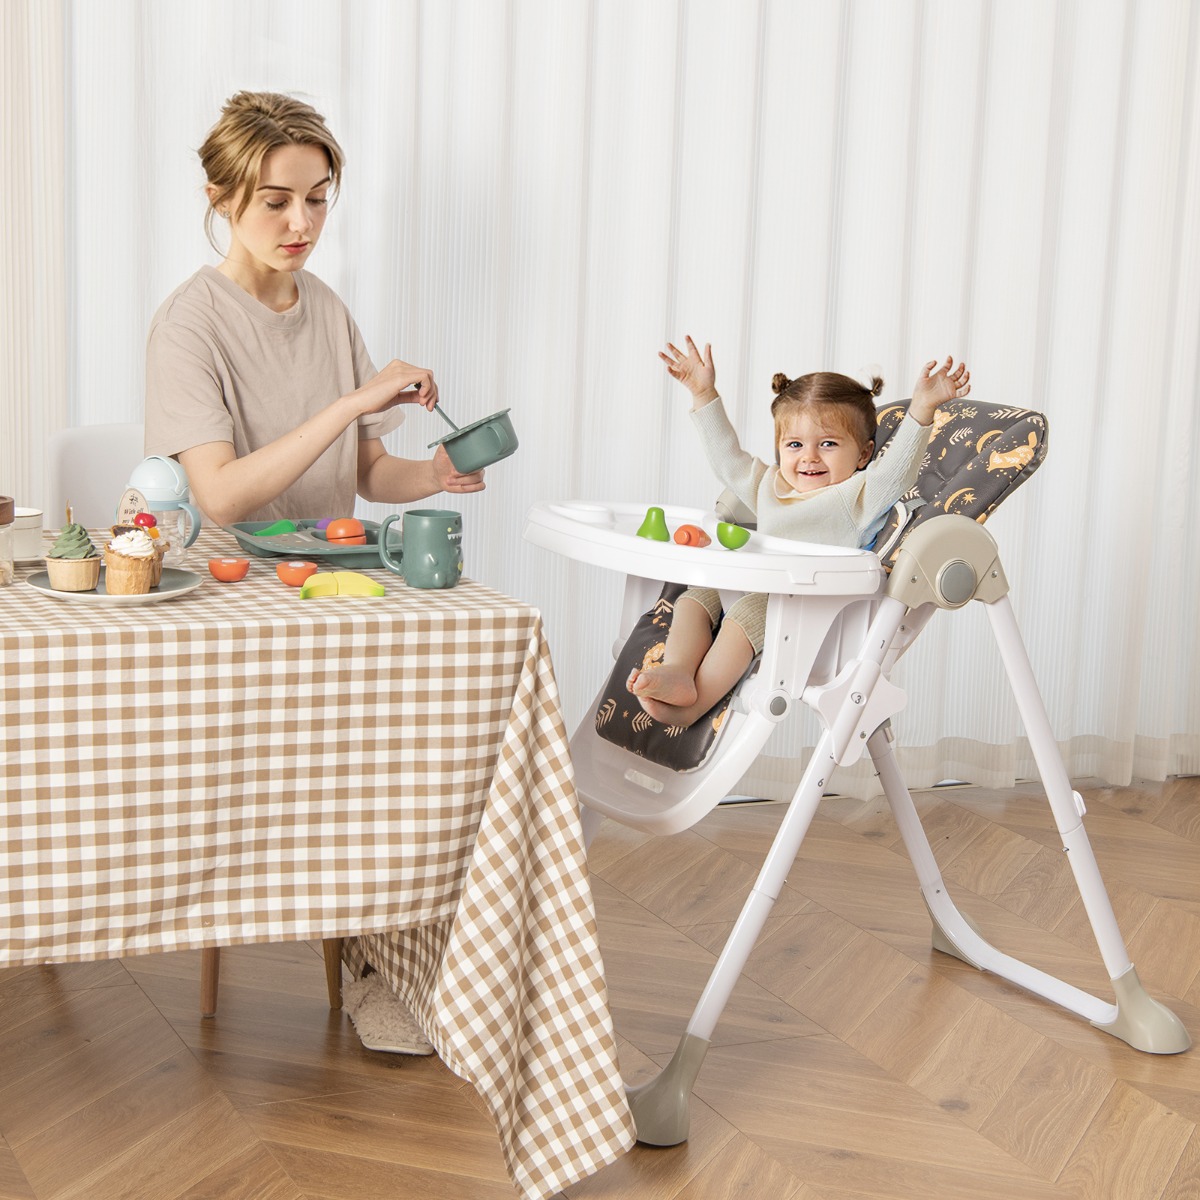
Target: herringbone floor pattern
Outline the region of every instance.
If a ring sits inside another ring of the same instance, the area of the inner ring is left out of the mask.
[[[1200,1196],[1200,1049],[1173,1058],[1142,1055],[1046,1003],[930,949],[928,920],[886,805],[827,799],[719,1029],[696,1088],[690,1142],[672,1150],[641,1149],[570,1191],[570,1200],[1193,1200]],[[364,1052],[345,1017],[327,1010],[319,948],[300,943],[226,950],[217,1018],[199,1019],[197,954],[0,971],[0,1200],[512,1200],[493,1132],[473,1091],[437,1062]],[[688,834],[652,840],[606,824],[593,849],[594,886],[624,1073],[634,1083],[667,1061],[784,810],[778,805],[722,807]],[[916,796],[933,846],[961,905],[996,944],[1107,998],[1107,982],[1040,792],[942,789]],[[1200,779],[1085,792],[1089,832],[1140,978],[1200,1038]]]

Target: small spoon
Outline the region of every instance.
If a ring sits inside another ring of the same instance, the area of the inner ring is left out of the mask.
[[[439,404],[435,400],[435,403],[433,411],[437,412],[450,426],[453,431],[458,432],[461,430],[460,429],[441,408]]]

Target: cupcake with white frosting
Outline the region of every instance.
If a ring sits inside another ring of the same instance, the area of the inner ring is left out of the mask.
[[[140,528],[116,536],[106,545],[104,555],[106,592],[111,595],[138,595],[148,593],[153,584],[157,557],[153,542]]]

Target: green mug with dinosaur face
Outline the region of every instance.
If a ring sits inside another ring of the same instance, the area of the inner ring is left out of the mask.
[[[401,516],[394,514],[385,518],[380,526],[377,537],[380,558],[383,566],[402,576],[410,586],[423,589],[449,588],[455,586],[463,574],[461,513],[450,510],[421,510],[409,510]],[[397,519],[402,521],[402,542],[398,558],[388,545],[388,530]]]

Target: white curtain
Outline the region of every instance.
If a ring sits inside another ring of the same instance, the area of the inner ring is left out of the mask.
[[[20,506],[39,505],[43,482],[43,444],[48,431],[71,423],[67,405],[68,330],[66,321],[68,280],[64,256],[66,127],[63,99],[67,33],[61,4],[5,0],[0,5],[0,169],[5,199],[0,255],[0,494],[12,495]]]
[[[1200,10],[1187,0],[425,0],[5,0],[3,55],[6,192],[17,216],[4,224],[5,352],[0,488],[37,501],[43,440],[58,424],[141,419],[144,330],[160,299],[213,254],[202,237],[203,183],[195,151],[226,97],[242,87],[294,92],[323,110],[349,156],[344,191],[311,266],[349,302],[378,364],[396,355],[435,369],[448,413],[461,423],[511,407],[522,450],[490,472],[487,493],[462,500],[468,574],[544,610],[569,722],[578,720],[607,667],[620,586],[614,575],[554,558],[522,541],[523,515],[534,501],[567,497],[708,505],[717,491],[688,426],[686,396],[667,379],[655,351],[686,332],[713,343],[721,386],[748,447],[770,456],[769,379],[775,371],[882,369],[889,399],[907,395],[920,360],[955,352],[971,364],[975,397],[1047,412],[1052,446],[1046,465],[992,520],[1025,634],[1070,773],[1118,782],[1200,770],[1196,597],[1200,591],[1197,383],[1200,319],[1200,97],[1196,84]],[[938,617],[900,668],[910,705],[896,721],[902,761],[914,786],[950,777],[1001,786],[1032,768],[981,612]],[[808,729],[783,729],[741,787],[756,794],[789,794]],[[414,409],[393,448],[414,457],[445,428]],[[864,796],[875,786],[865,768],[840,781]]]

